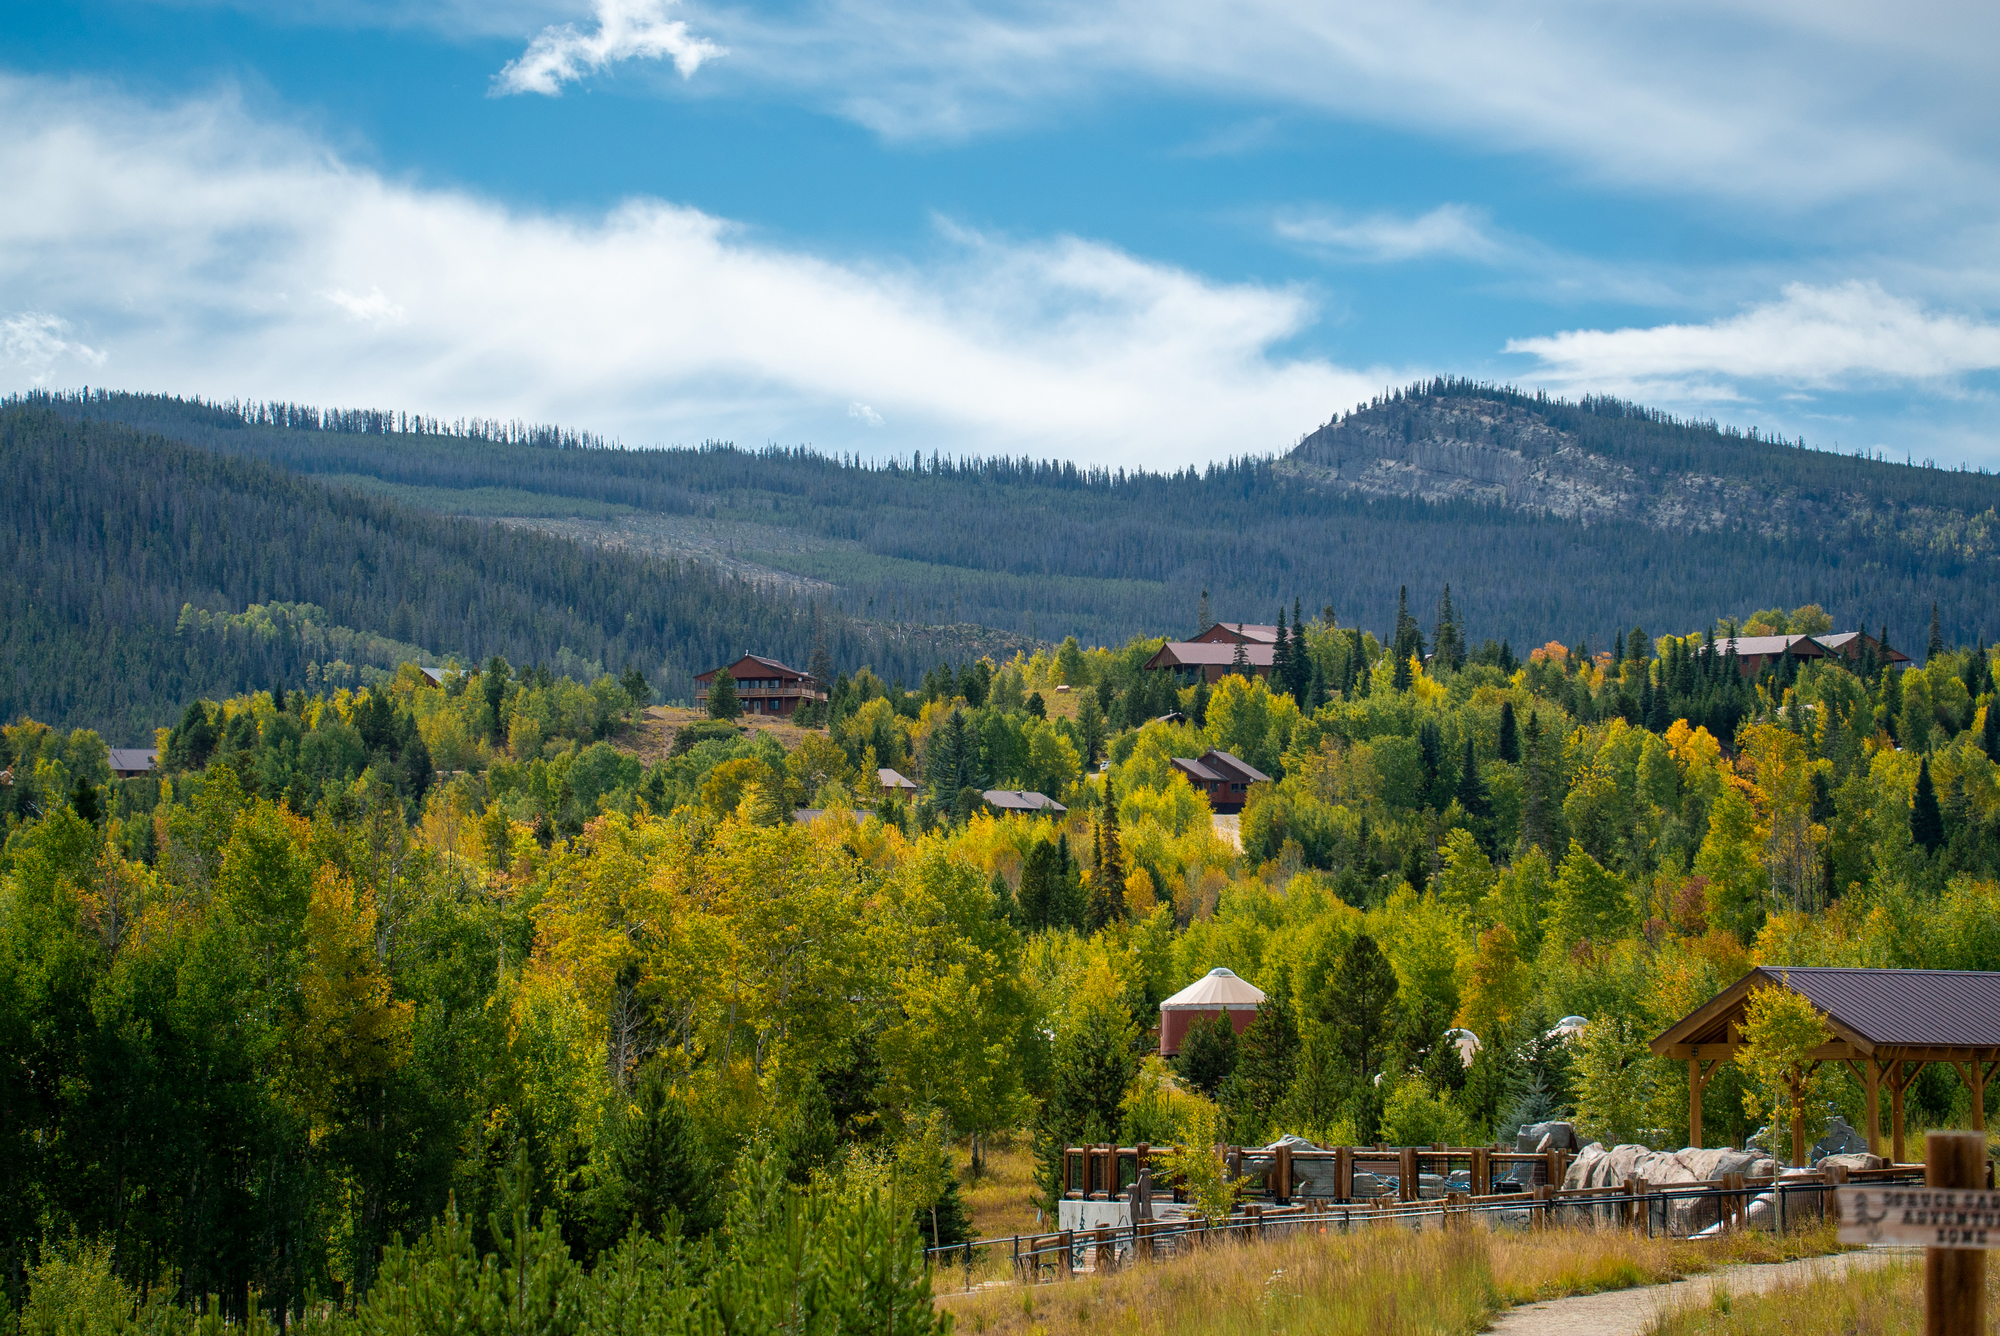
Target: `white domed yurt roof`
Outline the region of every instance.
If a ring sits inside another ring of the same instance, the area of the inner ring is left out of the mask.
[[[1159,1004],[1161,1010],[1254,1010],[1267,999],[1264,993],[1226,968],[1217,968]]]

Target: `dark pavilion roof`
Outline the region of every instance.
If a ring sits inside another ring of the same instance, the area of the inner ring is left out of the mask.
[[[1759,987],[1782,985],[1808,998],[1829,1021],[1840,1044],[1858,1055],[1873,1055],[1879,1050],[2000,1050],[2000,972],[1765,966],[1756,968],[1652,1042],[1653,1052],[1683,1057],[1696,1056],[1692,1048],[1715,1052],[1735,1047],[1748,993]]]

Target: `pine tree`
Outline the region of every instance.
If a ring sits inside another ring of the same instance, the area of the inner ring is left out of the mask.
[[[1463,633],[1458,626],[1449,586],[1446,582],[1440,601],[1437,623],[1433,639],[1433,660],[1441,667],[1455,670],[1463,666],[1465,655]]]
[[[1341,1062],[1350,1094],[1359,1094],[1368,1089],[1391,1043],[1391,1019],[1398,989],[1396,973],[1371,936],[1358,934],[1328,976],[1326,990],[1319,1001],[1317,1020],[1325,1027]]]
[[[1239,1038],[1235,1074],[1239,1100],[1260,1134],[1269,1133],[1269,1120],[1292,1087],[1297,1072],[1301,1041],[1288,996],[1274,993],[1258,1008],[1257,1017]]]
[[[1206,631],[1213,624],[1210,615],[1209,593],[1206,589],[1201,591],[1198,609],[1198,620],[1197,636]]]
[[[1274,694],[1283,692],[1288,689],[1291,673],[1291,647],[1285,611],[1281,603],[1279,610],[1270,679],[1270,687]]]
[[[1112,780],[1106,775],[1100,837],[1099,876],[1114,888],[1121,919],[1124,909],[1123,889],[1127,874],[1126,865],[1123,854],[1116,795]]]
[[[718,720],[733,720],[741,714],[741,705],[736,689],[736,681],[727,667],[717,671],[709,690],[707,704],[708,718]]]
[[[1187,1032],[1173,1064],[1184,1081],[1205,1095],[1213,1096],[1218,1087],[1235,1072],[1238,1060],[1238,1040],[1229,1011],[1220,1011],[1210,1018],[1196,1021]]]
[[[1935,600],[1932,605],[1926,654],[1928,660],[1945,652],[1945,644],[1942,633],[1938,606]]]
[[[1247,679],[1253,675],[1248,652],[1247,642],[1243,634],[1243,624],[1239,623],[1237,627],[1237,636],[1232,656],[1231,673]]]
[[[1920,760],[1920,769],[1913,797],[1910,819],[1910,829],[1913,842],[1933,853],[1943,845],[1945,838],[1942,816],[1930,773],[1927,756]]]
[[[1499,723],[1498,758],[1505,762],[1518,764],[1521,758],[1520,745],[1514,708],[1511,699],[1503,702]]]
[[[1490,795],[1479,769],[1472,739],[1469,735],[1464,743],[1460,777],[1456,798],[1474,833],[1490,858],[1493,852],[1492,807]]]
[[[1312,678],[1318,670],[1304,636],[1301,600],[1295,597],[1292,624],[1292,652],[1290,658],[1290,675],[1288,686],[1296,702],[1309,711],[1318,707],[1309,703]]]
[[[1630,661],[1643,666],[1649,660],[1650,642],[1642,628],[1635,627],[1628,635],[1625,658]]]
[[[1984,716],[1981,737],[1981,748],[1990,760],[2000,765],[2000,695],[1990,699],[1984,709]]]

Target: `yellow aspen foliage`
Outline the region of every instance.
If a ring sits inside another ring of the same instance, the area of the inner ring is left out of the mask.
[[[1782,1160],[1790,1155],[1791,1139],[1779,1130],[1798,1118],[1808,1141],[1815,1137],[1824,1121],[1825,1092],[1835,1072],[1831,1063],[1813,1071],[1812,1052],[1833,1039],[1833,1030],[1809,999],[1789,988],[1768,986],[1753,990],[1746,999],[1743,1043],[1733,1058],[1744,1080],[1744,1110],[1754,1118],[1768,1118],[1773,1132],[1773,1154]]]
[[[355,1102],[357,1095],[401,1067],[410,1057],[414,1005],[392,998],[390,979],[375,950],[377,910],[372,891],[360,890],[331,866],[322,866],[314,876],[304,922],[299,1017],[291,1042],[295,1100],[311,1119],[315,1136],[324,1135]]]
[[[1502,922],[1479,934],[1455,1023],[1490,1042],[1492,1036],[1514,1019],[1530,995],[1533,979],[1514,932]]]

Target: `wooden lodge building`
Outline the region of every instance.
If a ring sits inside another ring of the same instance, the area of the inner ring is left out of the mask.
[[[1167,643],[1142,666],[1148,670],[1173,672],[1178,683],[1188,685],[1201,680],[1213,684],[1235,669],[1237,645],[1243,645],[1251,674],[1268,679],[1272,668],[1277,636],[1276,625],[1215,623],[1189,641]]]
[[[1837,659],[1850,668],[1856,666],[1865,654],[1872,652],[1878,662],[1897,669],[1911,662],[1911,657],[1891,648],[1885,653],[1879,641],[1863,632],[1852,631],[1807,635],[1781,635],[1720,639],[1715,642],[1715,653],[1727,655],[1734,648],[1741,676],[1754,677],[1786,656],[1798,660]]]
[[[726,668],[736,683],[737,694],[745,714],[789,716],[804,702],[826,702],[828,693],[810,675],[766,657],[747,654]],[[717,668],[696,676],[696,705],[706,708],[708,688],[723,669]]]

